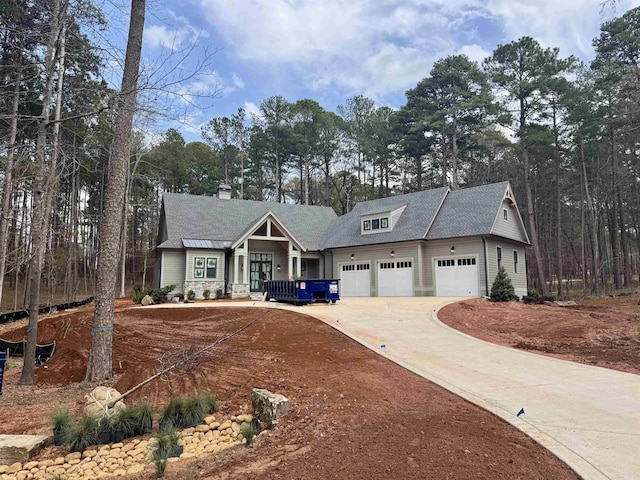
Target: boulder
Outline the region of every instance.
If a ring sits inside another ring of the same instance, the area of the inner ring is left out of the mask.
[[[141,303],[142,306],[146,306],[153,305],[154,303],[153,299],[151,296],[147,295],[145,295],[142,300]]]
[[[93,389],[89,395],[85,395],[85,403],[84,414],[96,418],[100,418],[106,416],[111,416],[121,409],[125,408],[125,405],[121,400],[111,407],[110,402],[121,395],[116,389],[100,386]]]
[[[31,458],[39,453],[47,444],[49,439],[45,436],[29,435],[0,435],[0,465],[5,464],[9,465],[19,462],[28,462]]]
[[[251,398],[254,412],[253,416],[259,419],[265,428],[271,429],[277,424],[279,419],[287,413],[290,407],[290,401],[283,395],[271,392],[265,389],[256,389],[252,390]]]

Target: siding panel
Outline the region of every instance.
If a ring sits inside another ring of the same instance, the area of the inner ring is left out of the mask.
[[[478,258],[479,289],[480,295],[486,295],[485,268],[484,259],[485,257],[482,237],[467,237],[428,241],[426,244],[425,254],[423,256],[423,268],[425,275],[425,286],[427,295],[436,295],[435,276],[435,266],[434,259],[440,257],[452,257],[451,252],[451,247],[455,246],[455,257],[472,255]]]
[[[223,250],[208,250],[188,249],[186,252],[186,267],[184,262],[182,266],[184,273],[186,269],[186,278],[183,272],[183,280],[192,281],[206,281],[207,279],[203,278],[195,278],[194,275],[195,257],[213,258],[217,258],[216,279],[208,279],[212,281],[224,281],[225,268],[224,261],[225,255]]]
[[[160,287],[167,286],[173,284],[177,285],[177,286],[172,293],[184,293],[183,288],[185,277],[185,251],[172,251],[162,250],[162,269],[160,281]]]
[[[491,234],[524,242],[526,242],[526,236],[522,230],[518,216],[519,215],[515,207],[511,206],[509,201],[504,199],[499,210],[494,224],[492,229]],[[504,210],[507,209],[507,220],[504,220]]]
[[[525,247],[521,245],[516,245],[509,242],[501,241],[498,239],[492,238],[487,240],[487,244],[489,264],[489,289],[494,281],[498,271],[497,258],[497,247],[502,248],[502,264],[511,280],[517,295],[522,296],[527,294],[527,285]],[[518,272],[516,273],[514,267],[514,251],[517,252],[518,262]]]
[[[340,277],[339,264],[346,263],[351,263],[350,255],[354,253],[354,263],[370,261],[371,267],[370,272],[371,292],[371,296],[377,296],[377,265],[376,261],[385,260],[391,260],[390,251],[394,250],[394,256],[393,260],[397,261],[405,259],[413,261],[413,282],[414,290],[419,285],[420,265],[418,265],[418,253],[419,243],[415,242],[405,242],[380,245],[365,246],[333,250],[333,271],[335,279]]]

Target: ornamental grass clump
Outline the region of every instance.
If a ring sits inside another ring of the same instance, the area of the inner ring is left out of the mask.
[[[258,421],[253,421],[241,427],[241,432],[243,436],[246,440],[246,445],[248,446],[252,445],[255,436],[257,436],[260,432],[260,427]]]
[[[83,452],[87,447],[98,444],[99,422],[95,418],[85,415],[78,421],[72,424],[68,431],[68,434],[66,440],[70,445],[70,450],[72,453],[77,452]]]
[[[132,406],[131,408],[135,422],[134,435],[144,435],[150,433],[152,429],[153,417],[153,410],[151,406],[148,402],[142,402]]]
[[[165,423],[159,432],[154,435],[154,438],[156,442],[156,447],[153,453],[153,462],[156,469],[156,477],[158,478],[163,476],[165,472],[168,458],[178,457],[183,453],[184,447],[178,444],[179,436],[174,426],[169,423]]]
[[[159,426],[160,430],[171,427],[175,427],[178,428],[182,426],[184,413],[184,400],[180,399],[172,398],[164,409],[161,417],[159,421]]]
[[[70,413],[67,408],[58,408],[51,414],[50,418],[52,425],[54,443],[57,447],[65,443],[72,421]]]
[[[133,437],[136,433],[136,429],[138,424],[134,408],[132,407],[126,407],[119,410],[110,418],[111,434],[111,441],[116,443],[121,442],[126,438]]]
[[[212,414],[218,411],[218,404],[216,400],[207,392],[198,392],[194,398],[195,403],[201,407],[205,415],[208,414]]]

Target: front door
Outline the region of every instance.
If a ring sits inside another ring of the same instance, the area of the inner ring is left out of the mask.
[[[250,290],[253,292],[262,292],[264,281],[272,280],[272,271],[273,255],[270,253],[250,253]]]

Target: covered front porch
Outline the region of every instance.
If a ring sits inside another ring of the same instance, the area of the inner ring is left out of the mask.
[[[300,278],[322,278],[321,257],[320,253],[306,252],[303,245],[285,230],[273,214],[269,213],[233,245],[228,260],[228,292],[232,298],[241,298],[262,292],[264,282],[271,280],[284,280]]]

